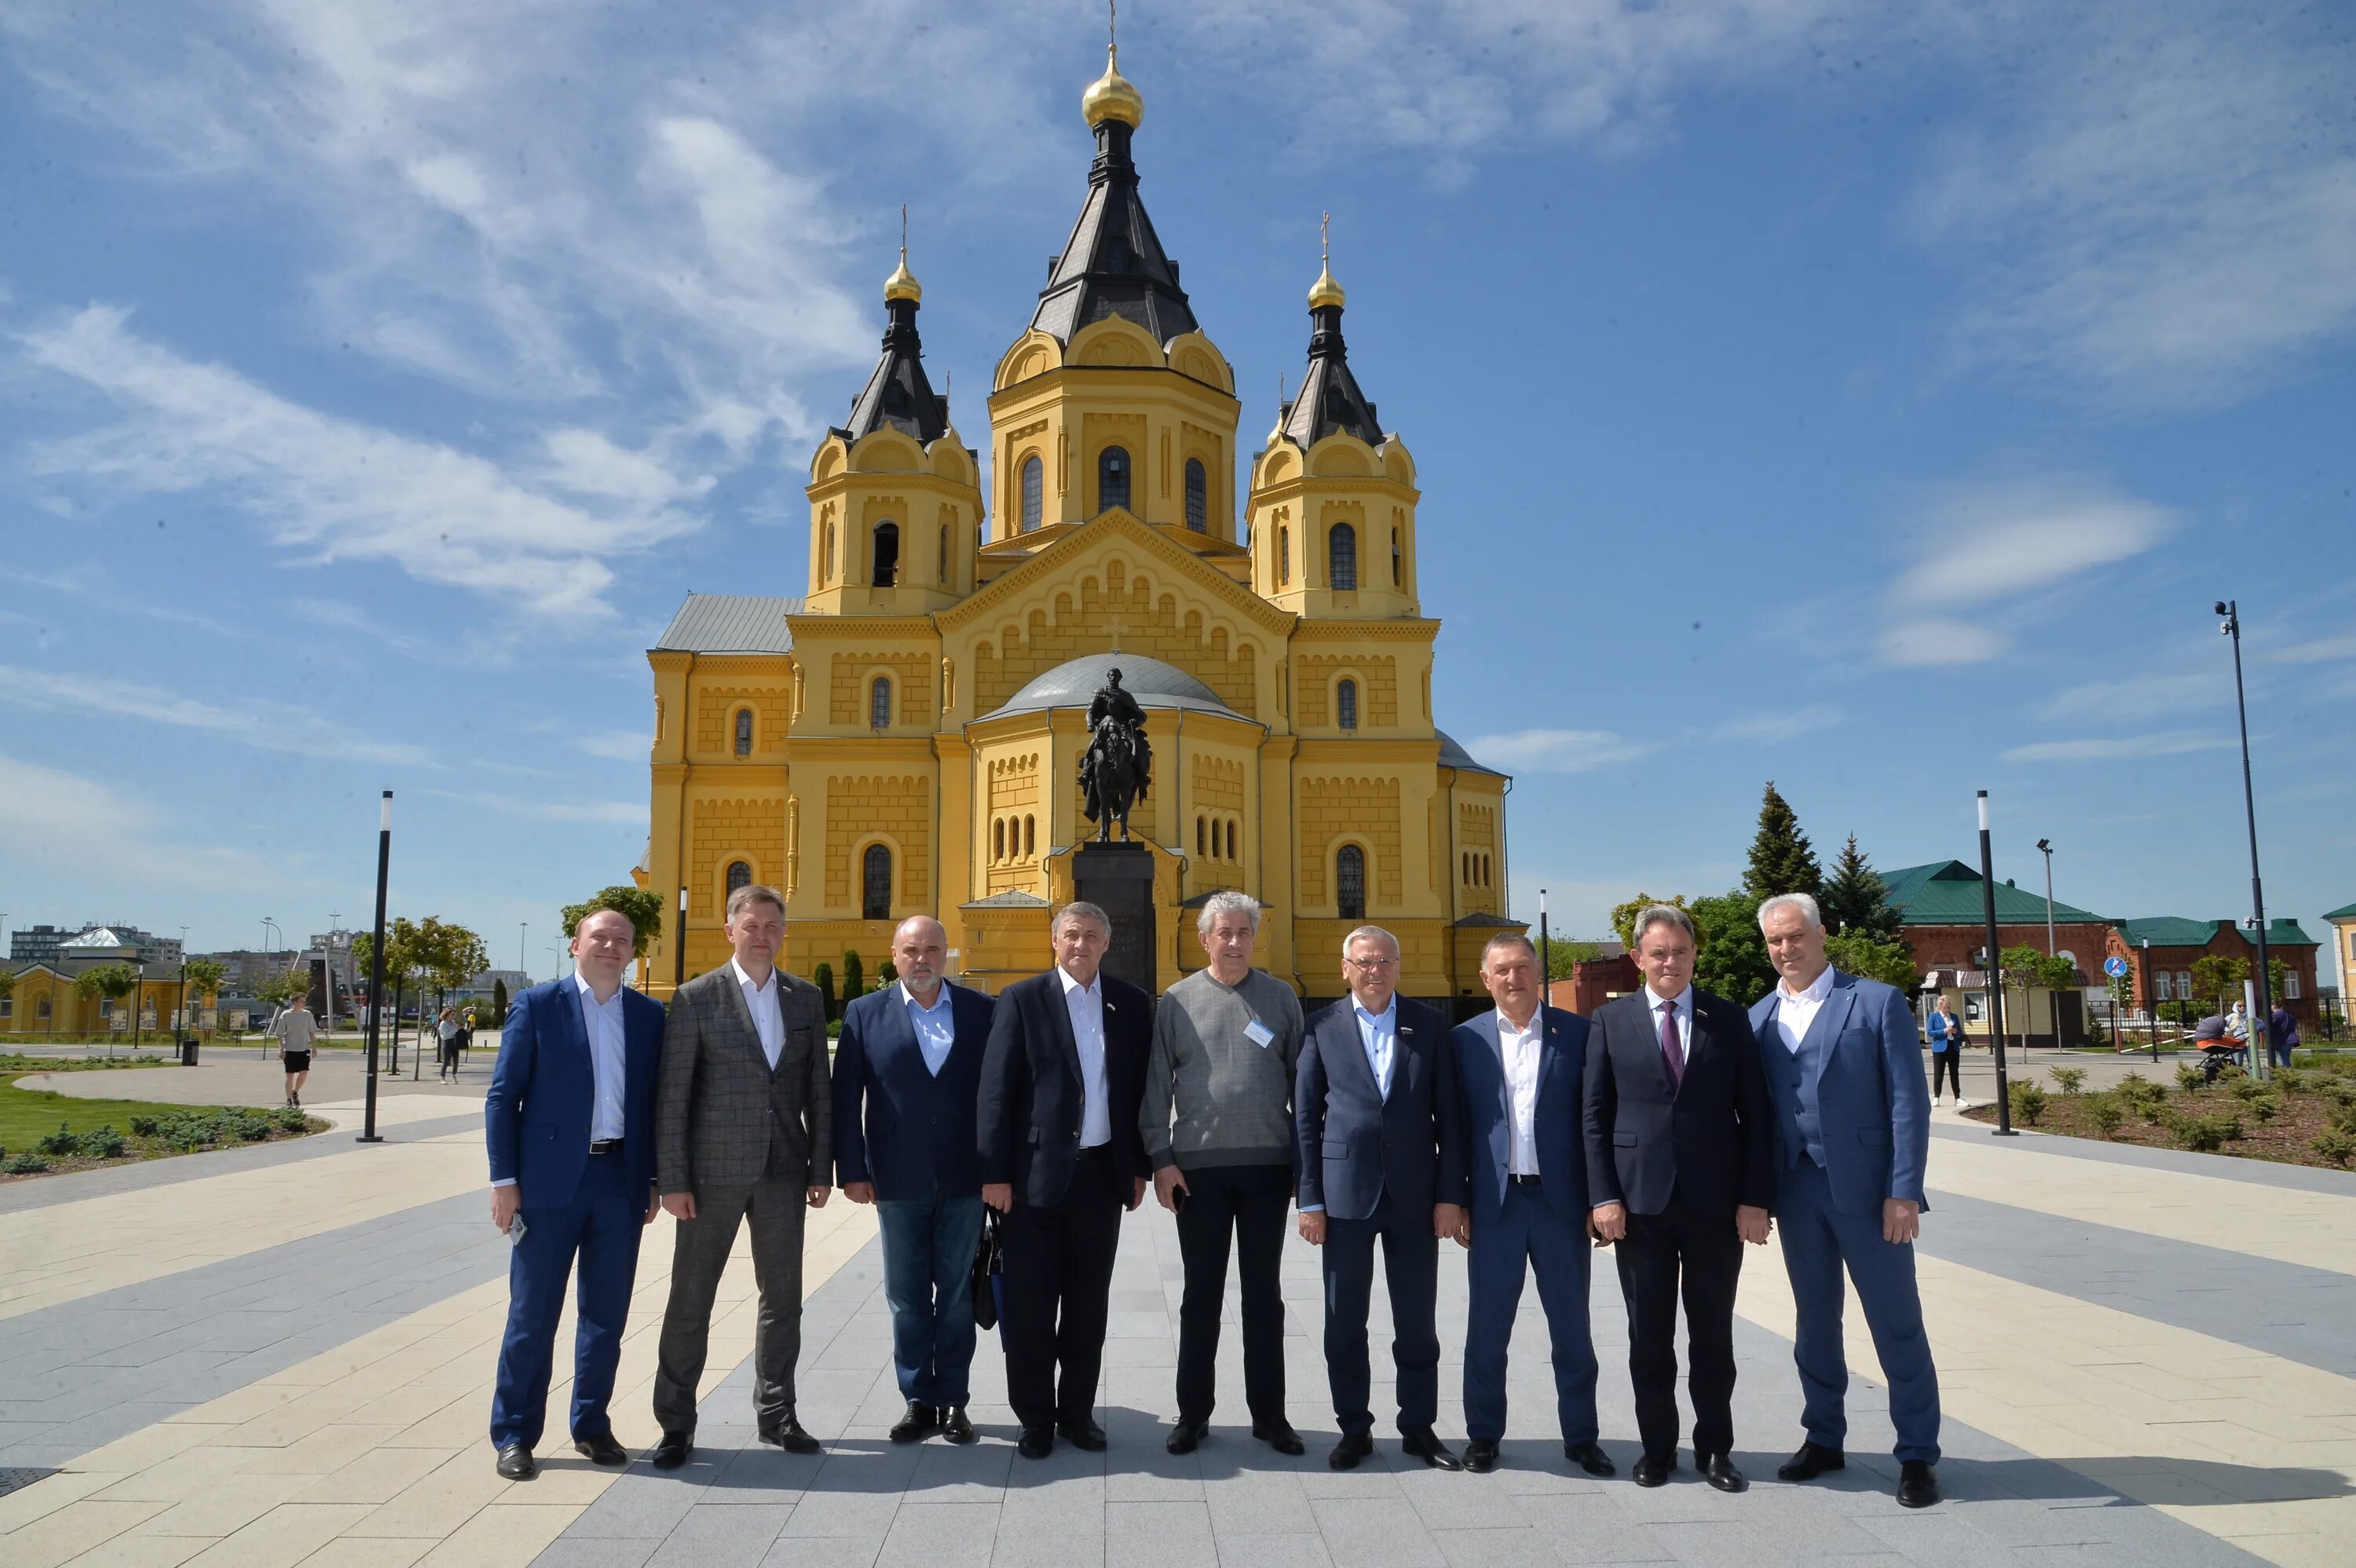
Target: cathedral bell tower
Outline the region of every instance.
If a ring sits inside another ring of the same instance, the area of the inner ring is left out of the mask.
[[[1253,461],[1250,493],[1250,541],[1255,591],[1305,617],[1384,619],[1418,616],[1415,464],[1400,437],[1382,432],[1374,403],[1365,397],[1349,365],[1341,324],[1346,295],[1331,273],[1329,256],[1307,298],[1312,325],[1308,363],[1297,396],[1282,404],[1267,446]]]
[[[982,509],[977,455],[963,445],[949,420],[948,404],[928,385],[916,322],[923,289],[907,267],[904,215],[900,263],[883,288],[888,322],[877,366],[854,400],[847,424],[830,431],[812,459],[808,494],[811,508],[808,611],[841,614],[918,614],[947,606],[971,592]]]

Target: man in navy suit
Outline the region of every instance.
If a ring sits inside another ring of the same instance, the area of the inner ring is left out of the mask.
[[[1804,1442],[1778,1475],[1800,1482],[1845,1467],[1844,1264],[1855,1286],[1884,1372],[1901,1473],[1896,1500],[1917,1509],[1938,1501],[1940,1399],[1916,1282],[1913,1243],[1919,1234],[1929,1136],[1929,1104],[1908,1000],[1891,986],[1839,972],[1827,960],[1821,912],[1811,896],[1795,892],[1766,900],[1758,913],[1767,949],[1782,980],[1751,1012],[1774,1107],[1778,1217],[1796,1313],[1794,1356],[1803,1389]]]
[[[1006,1216],[1001,1236],[1002,1318],[1010,1403],[1022,1428],[1017,1451],[1028,1458],[1046,1458],[1058,1434],[1086,1452],[1102,1451],[1107,1440],[1093,1414],[1108,1316],[1108,1296],[1123,1211],[1139,1207],[1151,1174],[1139,1121],[1155,1012],[1150,994],[1100,970],[1112,934],[1109,917],[1095,904],[1076,901],[1058,910],[1051,930],[1055,968],[1008,987],[998,997],[984,1060],[977,1119],[983,1202]]]
[[[937,1429],[955,1445],[977,1440],[967,1409],[976,1336],[971,1293],[972,1270],[983,1214],[975,1134],[980,1070],[993,1012],[991,997],[945,982],[946,932],[937,921],[921,914],[903,922],[893,936],[896,985],[859,997],[845,1008],[831,1081],[836,1161],[843,1194],[854,1202],[877,1204],[883,1243],[886,1300],[892,1312],[894,1368],[906,1409],[888,1435],[894,1443],[917,1442]]]
[[[494,1221],[511,1239],[510,1309],[498,1360],[490,1432],[501,1477],[520,1481],[535,1476],[557,1329],[567,1286],[578,1259],[576,1360],[570,1424],[576,1449],[598,1465],[626,1465],[629,1456],[614,1437],[608,1412],[642,1234],[655,1213],[653,1117],[665,1015],[660,1004],[621,985],[637,937],[627,916],[601,909],[581,919],[571,942],[575,973],[517,996],[507,1020],[485,1107]]]
[[[1482,955],[1481,976],[1496,1008],[1456,1027],[1451,1037],[1463,1103],[1468,1191],[1460,1242],[1469,1245],[1470,1299],[1463,1379],[1468,1470],[1483,1474],[1495,1468],[1506,1421],[1507,1349],[1526,1277],[1533,1272],[1548,1326],[1564,1453],[1590,1476],[1610,1476],[1616,1468],[1598,1444],[1597,1366],[1590,1328],[1590,1232],[1580,1109],[1590,1022],[1575,1013],[1544,1005],[1535,945],[1521,933],[1493,936]]]
[[[1696,1466],[1718,1490],[1740,1493],[1748,1484],[1730,1460],[1735,1364],[1731,1327],[1744,1243],[1765,1244],[1773,1194],[1769,1101],[1759,1051],[1743,1008],[1691,985],[1697,942],[1691,917],[1675,906],[1654,903],[1636,915],[1631,950],[1645,985],[1598,1008],[1588,1042],[1583,1104],[1591,1214],[1599,1239],[1613,1245],[1630,1325],[1630,1369],[1643,1451],[1632,1477],[1642,1487],[1662,1486],[1677,1466],[1676,1322],[1680,1296],[1686,1309]]]
[[[1462,1465],[1436,1435],[1440,1349],[1436,1322],[1438,1237],[1457,1235],[1462,1227],[1463,1115],[1445,1021],[1434,1008],[1395,996],[1400,947],[1392,933],[1365,925],[1349,934],[1343,946],[1343,977],[1351,993],[1307,1019],[1293,1094],[1299,1137],[1299,1231],[1305,1241],[1322,1246],[1326,1318],[1323,1344],[1341,1438],[1327,1460],[1334,1469],[1352,1469],[1374,1452],[1367,1328],[1376,1243],[1380,1240],[1392,1311],[1402,1452],[1433,1467],[1456,1471]]]

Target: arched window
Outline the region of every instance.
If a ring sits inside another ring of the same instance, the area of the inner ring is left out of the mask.
[[[938,575],[937,581],[944,587],[949,586],[953,581],[951,561],[951,529],[946,523],[939,529]]]
[[[1231,861],[1237,860],[1238,854],[1237,824],[1231,820],[1226,826],[1226,859]]]
[[[1133,250],[1126,235],[1115,232],[1108,240],[1105,249],[1105,265],[1107,271],[1115,273],[1126,273],[1132,270],[1134,262]]]
[[[992,858],[994,861],[1002,860],[1006,858],[1006,823],[1004,819],[995,819],[992,826]]]
[[[45,994],[37,998],[36,1005],[36,1020],[45,1022],[52,1019],[52,996]]]
[[[1184,517],[1187,528],[1195,532],[1206,532],[1207,517],[1207,476],[1205,467],[1200,460],[1190,458],[1184,466]]]
[[[1034,454],[1026,458],[1021,465],[1021,530],[1027,531],[1040,527],[1043,516],[1043,496],[1044,482],[1042,459]]]
[[[874,529],[872,581],[875,587],[889,587],[894,585],[899,554],[899,530],[896,523],[887,520],[878,524]]]
[[[862,872],[862,919],[884,920],[890,917],[892,899],[892,856],[888,847],[880,843],[872,845],[864,852]]]
[[[1131,467],[1129,452],[1119,446],[1108,446],[1099,454],[1098,490],[1098,513],[1115,507],[1130,508]]]
[[[1335,869],[1337,912],[1340,919],[1354,921],[1364,920],[1365,911],[1365,868],[1364,852],[1357,845],[1345,845],[1337,852]]]
[[[1277,581],[1280,587],[1289,585],[1290,574],[1289,527],[1280,526],[1277,531]]]
[[[1355,591],[1357,584],[1355,531],[1350,524],[1336,524],[1329,534],[1329,568],[1330,586],[1336,591]]]
[[[1026,858],[1035,855],[1035,818],[1027,815],[1023,820],[1023,853]]]
[[[889,677],[878,676],[873,681],[871,687],[871,729],[877,731],[888,730],[892,722],[892,690]]]
[[[1336,705],[1339,728],[1347,731],[1355,731],[1358,726],[1358,688],[1355,680],[1346,677],[1338,682],[1336,688]]]
[[[736,709],[734,724],[734,750],[736,756],[748,757],[753,750],[754,717],[749,708]]]
[[[727,869],[725,880],[726,893],[732,894],[736,891],[750,884],[752,877],[751,868],[747,862],[740,859],[731,862]]]
[[[1393,528],[1390,537],[1391,583],[1395,589],[1402,586],[1402,549],[1398,529]]]
[[[830,581],[834,575],[835,546],[835,527],[830,520],[824,531],[820,566],[821,584]]]
[[[1198,814],[1195,824],[1195,841],[1197,857],[1208,856],[1208,826],[1205,818]]]

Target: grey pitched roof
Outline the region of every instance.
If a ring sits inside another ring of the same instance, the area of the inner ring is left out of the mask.
[[[1310,358],[1298,396],[1283,406],[1280,424],[1284,435],[1304,450],[1327,434],[1342,432],[1375,446],[1383,441],[1375,404],[1365,398],[1348,365],[1341,326],[1342,306],[1321,304],[1311,311],[1315,326],[1309,348]]]
[[[1479,763],[1462,746],[1445,731],[1434,730],[1440,747],[1439,761],[1440,765],[1462,771],[1476,771],[1502,777],[1511,777],[1502,771]]]
[[[794,597],[691,593],[655,645],[657,649],[701,653],[786,653],[793,646],[785,617],[802,612],[805,601]]]
[[[927,445],[946,432],[949,422],[947,403],[936,395],[923,368],[921,346],[915,322],[918,303],[912,300],[891,300],[886,306],[891,322],[882,340],[883,354],[868,382],[854,400],[847,424],[840,432],[847,441],[855,441],[887,424]]]
[[[960,908],[1043,908],[1048,906],[1048,901],[1030,892],[1020,891],[1009,891],[961,904]]]
[[[1066,344],[1081,327],[1116,314],[1141,325],[1161,345],[1198,326],[1179,281],[1177,265],[1168,259],[1138,195],[1138,174],[1130,156],[1131,126],[1108,118],[1096,126],[1098,150],[1091,168],[1088,194],[1062,253],[1052,261],[1048,285],[1042,291],[1032,325]]]
[[[1080,656],[1034,677],[989,717],[1056,708],[1086,708],[1113,668],[1121,670],[1123,688],[1145,709],[1184,709],[1238,718],[1206,684],[1179,667],[1142,655],[1113,652]]]

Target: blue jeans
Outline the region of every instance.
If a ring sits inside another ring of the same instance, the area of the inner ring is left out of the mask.
[[[978,1194],[878,1201],[884,1255],[885,1292],[893,1320],[894,1361],[904,1399],[940,1408],[967,1404],[976,1339],[971,1296],[972,1270],[982,1224],[982,1203]]]

